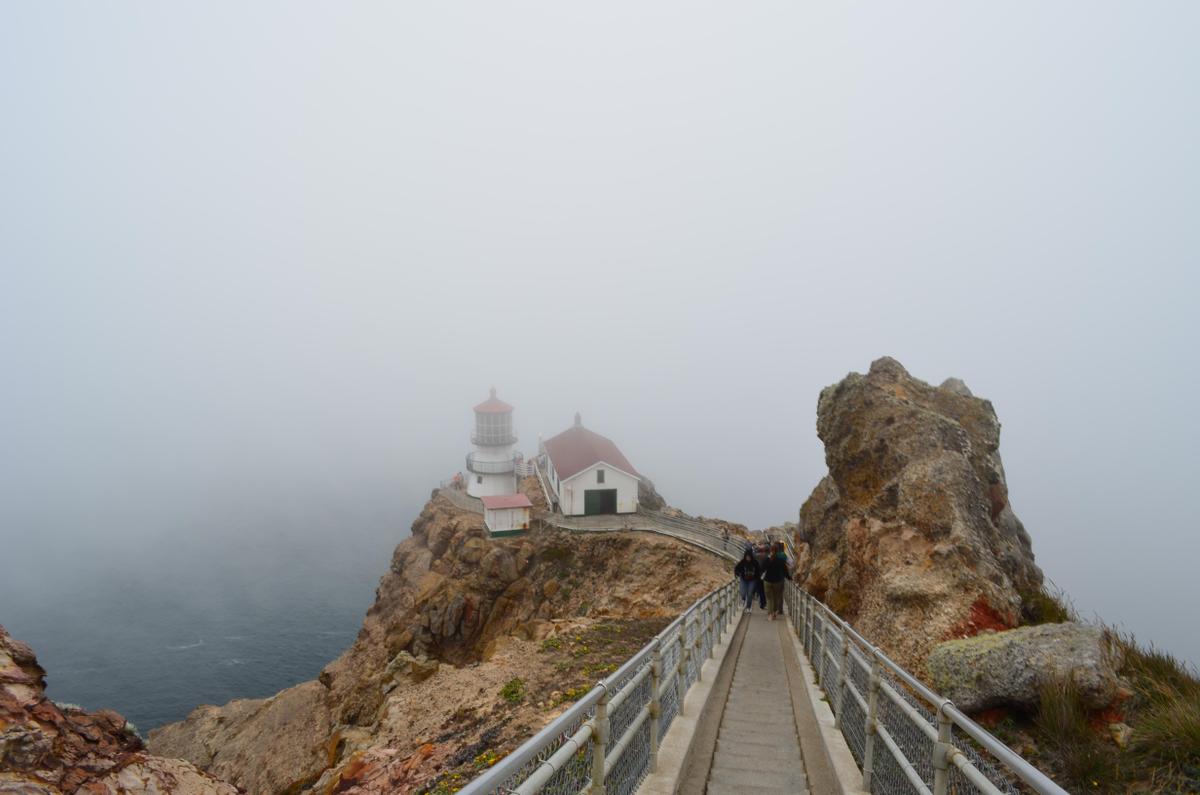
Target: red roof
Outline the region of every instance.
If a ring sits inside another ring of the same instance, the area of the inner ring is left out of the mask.
[[[490,390],[490,395],[489,399],[475,406],[473,410],[477,413],[507,413],[512,412],[514,407],[500,400],[496,396],[496,391],[494,387]]]
[[[638,478],[638,473],[612,441],[583,427],[579,422],[577,417],[576,425],[544,442],[544,446],[560,479],[567,479],[597,463],[604,463]]]
[[[532,504],[526,495],[522,494],[516,494],[512,495],[486,496],[480,497],[485,509],[498,509],[513,508],[532,507]]]

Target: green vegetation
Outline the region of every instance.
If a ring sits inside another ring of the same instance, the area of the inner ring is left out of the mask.
[[[461,774],[457,773],[451,773],[439,777],[435,781],[428,785],[421,791],[421,795],[451,795],[458,792],[464,787],[467,782]]]
[[[1026,625],[1034,625],[1078,621],[1078,615],[1066,595],[1057,589],[1051,590],[1044,587],[1036,591],[1021,592],[1022,610],[1021,624]]]
[[[482,752],[475,757],[472,762],[473,767],[477,770],[481,770],[492,767],[503,757],[494,750],[489,749]]]
[[[557,637],[550,637],[543,640],[541,646],[541,652],[548,652],[554,650],[562,649],[562,640]]]
[[[1037,713],[1032,716],[1007,715],[994,726],[993,731],[1072,792],[1200,792],[1200,677],[1185,663],[1155,647],[1143,648],[1131,637],[1114,635],[1123,660],[1119,673],[1130,688],[1115,706],[1100,712],[1087,711],[1072,681],[1057,682],[1042,689]],[[1109,727],[1123,724],[1133,729],[1126,742],[1119,743]]]
[[[1122,673],[1131,683],[1137,695],[1137,713],[1133,749],[1140,758],[1165,766],[1172,772],[1191,777],[1193,785],[1200,789],[1200,679],[1192,669],[1172,655],[1154,648],[1141,649],[1131,637],[1121,640],[1126,649],[1126,664]]]
[[[1056,758],[1057,767],[1062,771],[1062,778],[1071,784],[1071,788],[1083,791],[1102,789],[1107,790],[1121,779],[1118,757],[1112,752],[1111,747],[1090,725],[1088,711],[1084,708],[1077,688],[1070,678],[1048,684],[1042,688],[1038,712],[1035,722],[1038,732],[1045,739]]]
[[[503,686],[500,691],[500,696],[506,701],[513,704],[518,703],[523,699],[526,692],[525,682],[521,678],[517,677],[512,679]]]

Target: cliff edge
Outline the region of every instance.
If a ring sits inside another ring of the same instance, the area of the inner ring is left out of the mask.
[[[108,709],[90,713],[77,707],[56,704],[45,696],[45,674],[30,646],[11,637],[0,625],[0,793],[19,793],[23,795],[57,795],[62,792],[83,795],[158,793],[174,795],[237,795],[234,787],[216,780],[183,760],[154,757],[146,753],[142,741],[121,715]]]
[[[148,744],[154,752],[179,756],[255,795],[282,792],[415,792],[444,777],[464,779],[517,746],[640,647],[695,600],[728,578],[727,566],[717,558],[673,539],[642,533],[573,534],[538,528],[523,537],[490,539],[480,515],[462,509],[436,492],[412,526],[412,536],[398,545],[354,644],[317,677],[271,697],[196,708],[184,721],[152,731]]]

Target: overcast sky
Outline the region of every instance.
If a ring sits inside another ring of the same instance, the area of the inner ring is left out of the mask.
[[[245,516],[309,516],[312,532],[338,533],[363,517],[405,530],[434,483],[462,467],[473,406],[494,386],[512,404],[526,453],[582,412],[585,424],[615,440],[676,506],[761,527],[790,519],[826,468],[814,424],[818,390],[888,354],[932,384],[955,375],[997,406],[1013,506],[1031,532],[1039,562],[1081,607],[1200,661],[1196,628],[1178,623],[1200,598],[1196,520],[1200,163],[1200,4],[1180,3],[687,3],[6,3],[0,13],[0,359],[5,379],[0,395],[0,576],[14,577],[46,562],[68,567],[81,544],[214,531]]]

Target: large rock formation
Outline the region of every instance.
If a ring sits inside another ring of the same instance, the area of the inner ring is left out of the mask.
[[[903,664],[919,669],[933,645],[948,638],[967,636],[986,628],[1001,629],[1015,626],[1021,615],[1022,593],[1040,589],[1042,573],[1034,563],[1030,539],[1011,507],[999,452],[1000,425],[989,401],[974,397],[962,382],[951,378],[937,388],[916,379],[892,358],[876,360],[866,375],[853,374],[822,391],[818,405],[817,434],[825,444],[828,472],[802,507],[798,532],[798,580]]]
[[[60,793],[87,795],[158,793],[177,795],[237,795],[234,787],[218,781],[183,760],[156,758],[144,753],[143,743],[120,714],[109,710],[94,712],[57,705],[45,696],[45,674],[28,645],[14,639],[0,625],[0,793],[20,793],[24,795],[49,795]]]
[[[728,577],[724,563],[679,541],[641,533],[578,535],[538,528],[525,537],[490,539],[479,516],[436,494],[413,525],[411,538],[400,543],[353,646],[323,670],[316,681],[304,683],[268,699],[234,701],[223,707],[200,707],[184,721],[152,731],[148,744],[157,753],[178,755],[256,795],[287,791],[408,792],[484,750],[509,751],[552,718],[560,702],[548,696],[564,673],[555,670],[541,641],[567,632],[572,642],[596,626],[615,626],[626,637],[637,629],[618,622],[671,618]],[[542,706],[497,704],[499,689],[512,678],[520,676],[534,693],[544,691]],[[599,642],[575,646],[583,663],[595,657]]]

